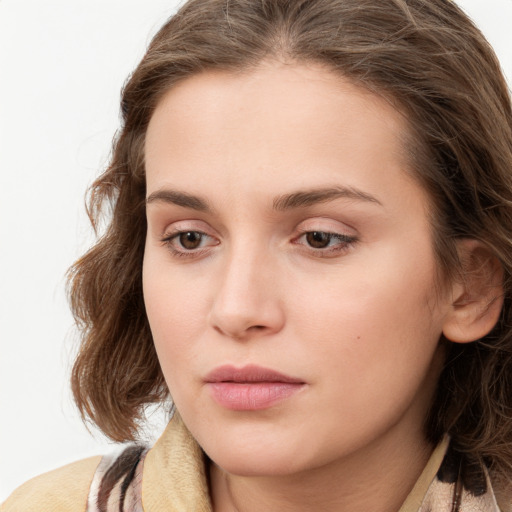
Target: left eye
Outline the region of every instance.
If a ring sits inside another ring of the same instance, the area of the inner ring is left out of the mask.
[[[316,248],[324,248],[328,246],[333,238],[333,234],[317,231],[313,231],[305,234],[306,241],[311,247]]]
[[[355,241],[355,238],[350,236],[341,234],[321,231],[309,231],[301,235],[298,240],[302,240],[310,247],[314,249],[318,249],[337,248],[344,247]]]

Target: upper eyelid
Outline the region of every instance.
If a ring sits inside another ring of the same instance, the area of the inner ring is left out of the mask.
[[[332,219],[317,217],[304,220],[299,223],[295,229],[300,233],[304,233],[314,231],[336,234],[347,236],[358,236],[358,233],[356,229],[347,223]]]
[[[190,232],[195,232],[199,233],[203,235],[210,236],[205,230],[197,228],[172,229],[170,229],[167,227],[162,231],[162,236],[166,236],[170,237],[178,235],[183,233]]]
[[[165,224],[165,225],[161,231],[163,236],[173,233],[178,233],[190,231],[194,231],[202,233],[206,235],[213,236],[212,232],[215,231],[205,221],[198,219],[190,219],[188,220],[180,220]]]

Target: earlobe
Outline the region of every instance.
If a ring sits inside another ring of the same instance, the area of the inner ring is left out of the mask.
[[[503,304],[503,267],[498,259],[487,246],[477,240],[465,239],[459,241],[457,247],[461,264],[460,274],[452,286],[452,303],[443,325],[443,334],[448,340],[458,343],[465,343],[475,341],[487,335],[497,323]]]

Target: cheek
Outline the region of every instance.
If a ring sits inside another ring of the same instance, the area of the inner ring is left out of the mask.
[[[428,368],[442,331],[442,312],[437,308],[436,293],[434,284],[435,264],[428,244],[426,248],[416,251],[390,250],[364,259],[359,272],[347,265],[346,270],[323,280],[320,287],[318,282],[303,280],[300,287],[291,296],[294,301],[290,308],[295,337],[303,338],[308,332],[310,358],[322,363],[332,370],[331,375],[354,382],[363,380],[376,381],[380,375],[385,380],[414,378],[412,369],[416,368],[420,373]],[[428,255],[419,260],[412,255],[423,250]],[[309,297],[307,301],[300,298]]]
[[[412,289],[406,275],[390,284],[384,281],[377,287],[374,275],[367,278],[354,282],[346,278],[342,292],[340,287],[328,294],[320,301],[311,301],[311,307],[297,331],[303,342],[296,357],[303,361],[307,361],[318,392],[314,407],[320,412],[327,430],[334,433],[341,432],[345,434],[361,428],[361,435],[378,431],[413,407],[419,417],[423,417],[430,401],[438,375],[437,367],[434,363],[440,332],[426,303],[425,291],[426,285]]]
[[[199,352],[196,341],[204,331],[206,322],[208,307],[204,296],[205,288],[192,284],[185,278],[183,273],[170,271],[168,265],[150,251],[146,251],[143,269],[143,288],[145,307],[159,360],[166,379],[169,385],[174,375],[173,369],[186,367],[187,362],[194,361]]]

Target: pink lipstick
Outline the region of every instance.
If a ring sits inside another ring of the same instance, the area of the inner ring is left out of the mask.
[[[239,368],[227,365],[215,369],[206,376],[205,381],[214,400],[220,405],[231,410],[246,411],[264,409],[290,397],[304,387],[305,382],[269,369],[254,365],[250,365]]]

